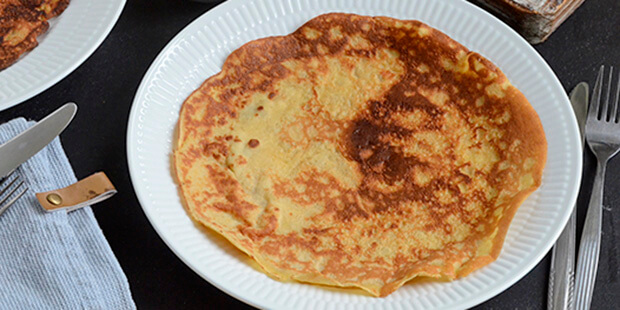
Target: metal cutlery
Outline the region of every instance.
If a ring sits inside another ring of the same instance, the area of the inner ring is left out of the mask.
[[[75,103],[67,103],[44,118],[36,124],[27,129],[0,146],[0,177],[3,177],[0,184],[0,215],[19,199],[28,189],[17,173],[13,173],[15,169],[24,162],[37,153],[47,145],[66,128],[73,118],[77,110]]]
[[[576,269],[575,296],[576,309],[581,310],[590,308],[597,270],[600,251],[604,181],[606,166],[609,159],[618,153],[620,149],[620,123],[618,117],[618,98],[620,94],[620,78],[614,90],[612,90],[613,72],[613,66],[609,70],[609,76],[605,84],[604,79],[605,67],[601,66],[593,92],[587,117],[585,130],[587,142],[597,159],[597,168],[594,183],[581,238]],[[605,96],[601,97],[603,86],[607,85]],[[611,96],[615,92],[615,101]]]
[[[14,203],[25,194],[28,188],[18,174],[11,172],[9,175],[2,179],[0,183],[0,215]]]
[[[548,303],[547,307],[549,310],[560,309],[574,309],[573,297],[574,281],[575,253],[576,231],[576,204],[562,233],[556,242],[552,252],[549,281],[548,294]],[[587,83],[583,82],[577,85],[570,94],[570,100],[579,126],[583,148],[585,140],[584,129],[588,103],[588,92],[589,88]]]

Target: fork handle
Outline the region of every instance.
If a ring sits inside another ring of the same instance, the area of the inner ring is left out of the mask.
[[[597,272],[600,249],[602,218],[602,207],[604,187],[604,182],[607,160],[599,160],[598,161],[594,183],[581,238],[578,256],[578,263],[576,269],[575,296],[575,305],[577,310],[585,310],[590,308]]]

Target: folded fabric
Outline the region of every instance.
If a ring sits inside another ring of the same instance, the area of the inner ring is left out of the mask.
[[[71,166],[62,148],[60,141],[57,137],[52,143],[22,165],[16,170],[29,188],[28,192],[5,212],[0,217],[0,309],[135,309],[127,279],[99,227],[90,206],[69,213],[62,211],[47,213],[41,208],[35,197],[35,193],[65,187],[77,181]],[[0,125],[0,143],[4,143],[33,124],[21,118]]]

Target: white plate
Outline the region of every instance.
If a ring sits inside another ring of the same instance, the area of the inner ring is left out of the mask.
[[[31,51],[22,56],[16,63],[0,72],[0,111],[11,107],[35,96],[55,84],[74,70],[90,56],[101,43],[115,24],[125,4],[125,0],[71,0],[70,4],[62,14],[50,20],[50,29],[38,38],[39,45]]]
[[[183,30],[166,46],[148,70],[135,97],[130,117],[127,141],[129,167],[134,187],[144,211],[158,233],[171,249],[190,267],[209,282],[233,296],[261,308],[297,309],[308,308],[347,309],[373,308],[394,309],[466,308],[487,300],[509,287],[534,267],[548,251],[560,233],[568,218],[577,194],[581,176],[581,150],[578,129],[567,96],[553,72],[531,46],[508,27],[490,15],[465,1],[445,0],[393,0],[387,1],[365,0],[231,0],[205,14]],[[172,175],[171,160],[173,134],[180,107],[185,98],[208,77],[218,72],[226,56],[245,42],[267,36],[288,34],[313,17],[326,12],[349,12],[367,15],[384,15],[404,19],[418,19],[446,33],[472,50],[479,52],[497,64],[526,96],[539,114],[548,140],[548,159],[540,189],[530,196],[519,209],[509,229],[502,252],[498,260],[460,280],[447,283],[419,283],[406,285],[385,298],[375,298],[312,285],[279,282],[254,269],[238,251],[213,233],[194,225],[182,207]]]

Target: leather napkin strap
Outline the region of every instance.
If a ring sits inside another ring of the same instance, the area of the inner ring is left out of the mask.
[[[36,197],[43,208],[48,212],[65,209],[69,212],[81,208],[85,206],[94,204],[109,198],[117,192],[115,188],[106,175],[102,172],[98,172],[73,184],[64,188],[40,193],[36,193]]]

